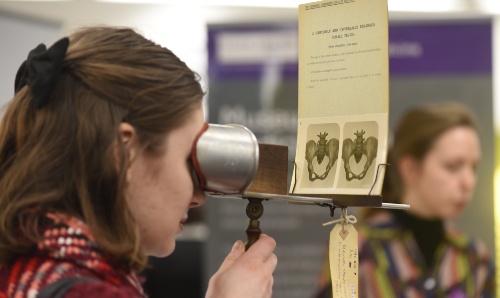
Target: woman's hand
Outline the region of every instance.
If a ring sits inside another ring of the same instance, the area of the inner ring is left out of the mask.
[[[236,297],[241,298],[268,298],[272,297],[273,276],[272,276],[277,264],[277,258],[274,251],[276,243],[274,239],[266,235],[262,234],[258,240],[245,252],[244,243],[241,241],[237,241],[217,272],[211,277],[206,295],[206,298],[232,298]]]

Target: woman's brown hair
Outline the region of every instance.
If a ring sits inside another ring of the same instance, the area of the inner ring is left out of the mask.
[[[471,128],[477,131],[476,119],[467,106],[454,102],[429,104],[415,107],[407,111],[400,119],[394,131],[394,135],[391,148],[389,149],[387,161],[390,165],[386,169],[384,182],[382,190],[383,201],[390,203],[401,203],[401,197],[404,191],[404,185],[398,172],[398,164],[402,157],[409,156],[418,161],[422,161],[438,138],[445,132],[453,128],[462,126]],[[363,213],[363,217],[368,217],[377,211],[370,209]]]
[[[40,219],[46,211],[66,213],[81,219],[90,226],[101,249],[123,263],[129,268],[139,270],[146,264],[146,257],[140,245],[138,230],[128,209],[124,194],[129,158],[118,132],[119,123],[126,122],[131,124],[137,131],[145,152],[155,153],[160,150],[162,141],[168,132],[182,124],[190,113],[201,104],[203,93],[198,76],[170,51],[146,39],[129,28],[91,27],[82,29],[70,36],[70,44],[64,60],[61,74],[46,104],[40,109],[34,108],[29,87],[22,88],[8,105],[0,127],[0,265],[8,263],[15,257],[33,249],[40,238]]]

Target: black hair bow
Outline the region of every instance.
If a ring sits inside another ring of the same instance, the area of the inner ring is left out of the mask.
[[[29,53],[27,60],[24,61],[17,72],[15,80],[15,91],[16,93],[26,85],[29,86],[35,106],[38,109],[42,107],[51,93],[61,72],[63,62],[69,43],[69,38],[62,38],[51,46],[48,50],[44,44],[39,45]]]

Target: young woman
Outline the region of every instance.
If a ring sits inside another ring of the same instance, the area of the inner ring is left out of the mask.
[[[167,256],[175,249],[175,236],[181,231],[189,209],[204,204],[204,193],[193,184],[190,157],[193,141],[202,128],[204,121],[201,103],[203,93],[196,75],[170,51],[125,28],[93,27],[82,29],[67,38],[61,39],[48,49],[41,45],[31,52],[16,75],[15,96],[8,106],[0,128],[0,256],[0,297],[146,297],[135,274],[146,265],[147,256]],[[277,263],[274,240],[264,234],[246,253],[242,241],[237,242],[217,273],[210,280],[207,297],[272,297],[273,272]]]
[[[463,234],[452,225],[451,221],[460,215],[471,199],[476,183],[476,167],[480,159],[480,144],[474,118],[464,106],[451,103],[424,106],[412,109],[403,116],[395,130],[393,144],[383,189],[384,202],[411,204],[409,211],[371,209],[365,214],[364,225],[359,227],[359,297],[494,297],[494,272],[489,253],[484,244]],[[325,268],[317,297],[332,297],[329,268]]]

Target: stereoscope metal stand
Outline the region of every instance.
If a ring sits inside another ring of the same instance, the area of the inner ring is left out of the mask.
[[[216,194],[212,193],[208,194],[211,197],[244,199],[248,200],[246,213],[249,218],[249,224],[246,230],[247,236],[246,250],[259,238],[261,232],[259,219],[263,215],[264,209],[262,201],[267,200],[277,200],[286,201],[292,204],[317,205],[325,207],[329,207],[331,217],[335,208],[360,207],[364,207],[394,209],[401,209],[406,210],[410,208],[410,205],[383,203],[383,196],[369,195],[328,195],[310,194],[302,195],[288,194],[287,187],[288,163],[288,147],[279,145],[259,144],[259,163],[256,176],[251,185],[243,194],[233,195]]]

